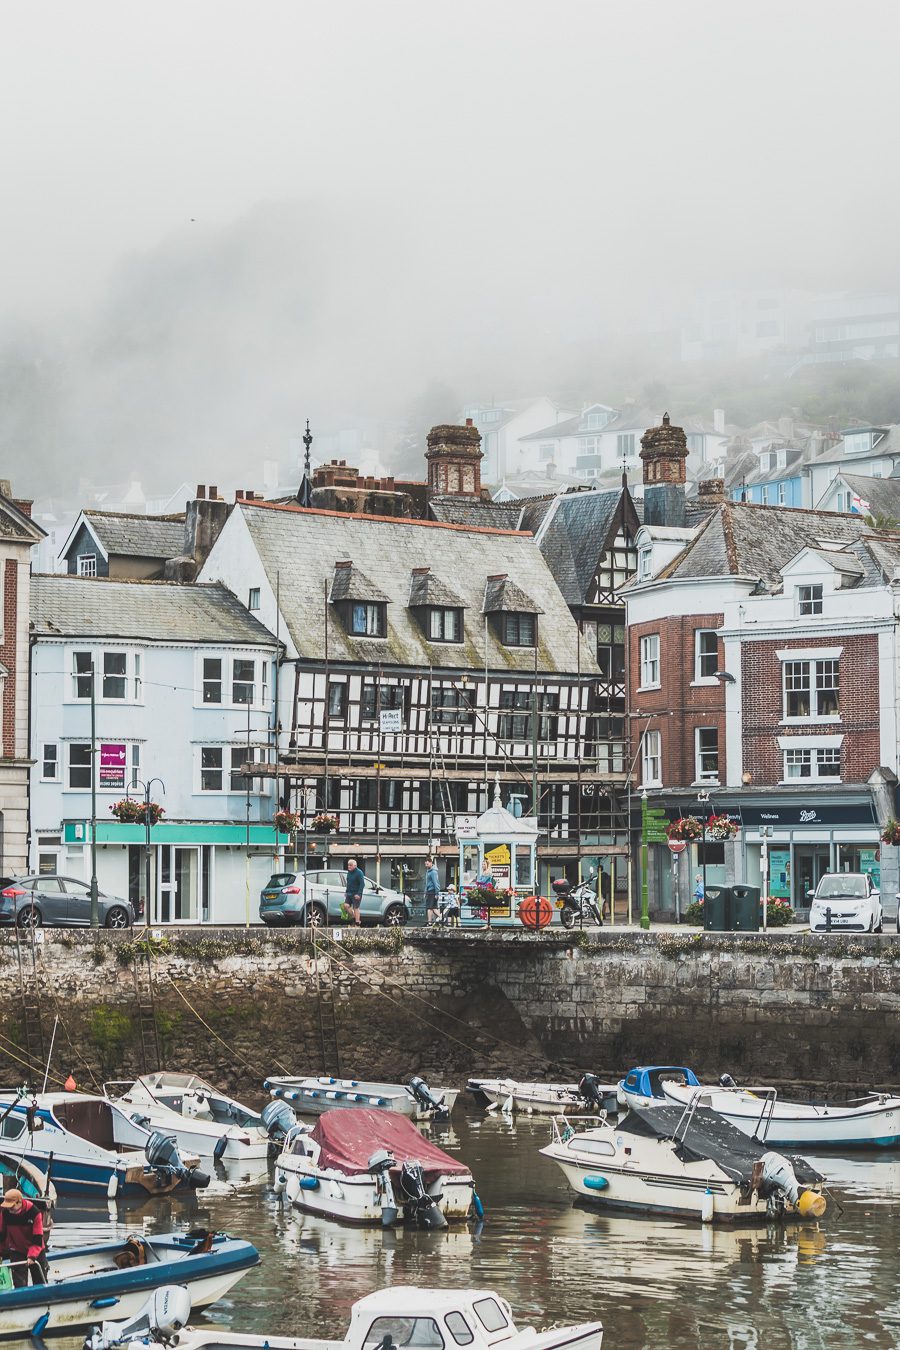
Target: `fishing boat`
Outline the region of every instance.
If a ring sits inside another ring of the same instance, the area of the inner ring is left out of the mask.
[[[158,1195],[178,1190],[193,1190],[207,1186],[210,1177],[200,1169],[198,1157],[180,1154],[172,1139],[160,1131],[149,1131],[129,1118],[119,1106],[105,1097],[75,1092],[48,1092],[29,1094],[22,1092],[0,1092],[0,1111],[3,1115],[3,1147],[7,1154],[31,1164],[46,1175],[52,1167],[52,1180],[60,1195],[92,1195],[110,1198],[133,1195]]]
[[[293,1112],[286,1122],[276,1103],[269,1103],[262,1115],[224,1095],[196,1075],[171,1072],[155,1072],[130,1080],[104,1083],[104,1092],[135,1121],[147,1129],[159,1129],[174,1137],[180,1149],[218,1160],[243,1161],[266,1158],[274,1140],[283,1138],[285,1129],[293,1123]]]
[[[687,1107],[634,1105],[614,1124],[604,1118],[556,1118],[552,1124],[552,1139],[540,1152],[556,1162],[581,1201],[602,1208],[638,1213],[664,1213],[709,1223],[769,1222],[775,1219],[816,1219],[825,1212],[824,1178],[802,1158],[782,1156],[753,1141],[714,1112],[694,1101]]]
[[[509,1078],[497,1080],[469,1080],[469,1091],[474,1085],[487,1102],[489,1111],[498,1108],[505,1112],[524,1112],[530,1114],[558,1115],[601,1110],[614,1111],[616,1106],[616,1086],[601,1084],[595,1075],[586,1074],[576,1083],[545,1083],[523,1082]]]
[[[360,1106],[353,1110],[328,1111],[312,1126],[299,1124],[291,1130],[276,1161],[275,1189],[297,1207],[347,1222],[391,1226],[400,1220],[426,1228],[443,1228],[449,1219],[465,1220],[471,1209],[480,1210],[469,1168],[424,1137],[409,1120],[395,1112]]]
[[[780,1099],[774,1087],[739,1087],[729,1075],[723,1075],[718,1085],[701,1085],[693,1071],[683,1066],[651,1066],[632,1069],[618,1085],[623,1101],[644,1104],[669,1102],[683,1107],[702,1089],[702,1104],[713,1109],[746,1135],[776,1147],[833,1148],[854,1149],[897,1146],[900,1142],[900,1096],[874,1092],[845,1104],[805,1103]]]
[[[405,1084],[362,1081],[324,1076],[320,1077],[269,1077],[263,1084],[272,1097],[285,1101],[299,1115],[319,1115],[332,1109],[354,1107],[370,1107],[393,1112],[416,1120],[448,1118],[458,1096],[458,1089],[431,1089],[420,1076],[414,1076]]]
[[[116,1315],[130,1318],[140,1311],[153,1291],[176,1282],[187,1289],[194,1307],[203,1308],[225,1295],[245,1272],[259,1263],[259,1252],[248,1242],[224,1235],[171,1233],[147,1238],[134,1236],[91,1246],[61,1250],[47,1249],[48,1284],[0,1291],[0,1340],[22,1340],[81,1328],[88,1329],[97,1322],[99,1309],[115,1309]]]
[[[601,1350],[603,1328],[599,1321],[538,1332],[530,1327],[517,1329],[509,1303],[494,1291],[485,1289],[443,1290],[395,1285],[368,1295],[353,1304],[349,1328],[342,1340],[251,1335],[185,1325],[191,1311],[191,1296],[185,1289],[161,1289],[131,1323],[107,1322],[85,1341],[85,1350],[141,1350],[148,1345],[177,1345],[180,1350],[342,1350],[369,1350],[377,1346],[465,1346],[469,1350],[487,1350],[502,1342],[503,1350]]]
[[[21,1158],[5,1153],[0,1153],[0,1190],[5,1191],[12,1188],[19,1189],[25,1198],[37,1202],[45,1212],[54,1207],[57,1193],[51,1179],[37,1167]]]

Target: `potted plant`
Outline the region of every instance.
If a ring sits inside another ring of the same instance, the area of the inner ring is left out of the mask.
[[[900,822],[892,818],[886,822],[881,832],[881,840],[884,844],[894,846],[900,845]]]
[[[790,925],[793,921],[793,910],[788,898],[770,896],[766,902],[766,925],[770,928]]]
[[[338,829],[339,823],[339,817],[326,812],[320,812],[313,817],[311,824],[311,829],[317,832],[328,834]]]
[[[727,841],[736,837],[739,830],[738,824],[727,816],[713,814],[706,820],[706,839],[714,841]]]
[[[689,925],[703,927],[703,898],[692,901],[683,914],[684,922]]]
[[[109,809],[115,818],[121,823],[129,823],[145,825],[148,809],[151,825],[157,824],[162,818],[165,813],[163,808],[158,803],[151,801],[148,808],[147,804],[143,801],[126,797],[111,805]]]
[[[300,829],[301,823],[300,813],[287,810],[278,810],[274,816],[274,823],[276,828],[279,833],[291,835],[296,833]]]
[[[700,822],[695,817],[689,816],[680,818],[669,824],[666,830],[667,837],[671,840],[682,840],[688,842],[702,838],[703,828]]]

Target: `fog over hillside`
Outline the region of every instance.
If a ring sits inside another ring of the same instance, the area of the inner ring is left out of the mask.
[[[400,0],[319,5],[267,0],[256,6],[210,0],[142,7],[133,0],[38,0],[7,11],[0,77],[7,135],[0,146],[5,196],[0,317],[0,436],[5,474],[29,494],[137,476],[151,489],[182,478],[224,479],[264,456],[284,459],[307,418],[323,429],[377,419],[402,431],[444,414],[447,403],[545,393],[563,400],[639,398],[652,383],[686,404],[729,401],[729,415],[757,415],[792,395],[763,385],[757,372],[679,370],[672,339],[698,287],[900,288],[894,235],[899,171],[886,141],[898,115],[891,8],[864,0],[851,8],[826,0],[723,6],[707,3],[473,3],[437,8]],[[834,416],[880,398],[887,416],[894,396],[863,382],[847,392]],[[395,444],[378,447],[390,464]]]

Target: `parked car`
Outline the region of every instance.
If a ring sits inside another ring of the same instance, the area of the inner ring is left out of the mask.
[[[267,925],[303,924],[308,921],[311,926],[323,926],[329,924],[344,923],[341,912],[346,888],[346,871],[321,870],[302,872],[275,873],[261,892],[260,903],[260,919]],[[410,916],[409,902],[403,893],[381,886],[366,877],[360,911],[362,923],[396,926],[405,924]]]
[[[0,924],[13,924],[22,928],[49,926],[89,926],[91,921],[91,906],[90,885],[80,880],[56,874],[43,874],[16,878],[0,892]],[[123,929],[131,927],[136,917],[134,908],[129,900],[99,892],[99,918],[101,926]]]
[[[832,930],[867,932],[883,932],[883,915],[880,893],[867,873],[842,873],[828,873],[821,878],[815,892],[810,894],[811,902],[809,922],[811,932],[827,932],[829,922]]]

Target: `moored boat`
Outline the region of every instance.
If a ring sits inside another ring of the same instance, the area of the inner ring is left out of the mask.
[[[614,1110],[616,1105],[616,1089],[614,1085],[602,1085],[595,1075],[585,1073],[577,1083],[553,1083],[523,1082],[509,1078],[497,1080],[470,1080],[470,1092],[475,1085],[486,1101],[490,1110],[499,1107],[502,1111],[552,1115]]]
[[[622,1100],[642,1104],[669,1102],[683,1107],[701,1090],[701,1102],[721,1115],[742,1133],[772,1146],[785,1147],[862,1149],[900,1146],[900,1096],[874,1092],[848,1103],[804,1103],[780,1098],[775,1087],[740,1087],[726,1074],[717,1085],[701,1085],[693,1071],[683,1066],[653,1066],[633,1068],[619,1084]]]
[[[104,1091],[138,1123],[149,1129],[160,1129],[173,1136],[179,1147],[202,1156],[234,1161],[266,1158],[274,1138],[283,1136],[276,1119],[269,1119],[221,1093],[196,1075],[162,1071],[143,1075],[132,1081],[104,1083]]]
[[[459,1090],[446,1088],[431,1089],[420,1076],[414,1076],[405,1084],[344,1079],[327,1076],[299,1076],[295,1077],[268,1077],[263,1084],[272,1097],[287,1102],[295,1112],[301,1115],[318,1115],[337,1108],[370,1107],[393,1112],[418,1120],[447,1118],[456,1102]]]
[[[400,1344],[408,1346],[465,1346],[469,1350],[486,1350],[502,1342],[503,1350],[601,1350],[603,1328],[600,1322],[558,1327],[540,1332],[530,1327],[517,1329],[508,1302],[489,1289],[447,1290],[392,1286],[364,1297],[353,1304],[349,1329],[342,1340],[254,1335],[184,1325],[190,1313],[190,1299],[183,1289],[163,1289],[131,1323],[107,1322],[85,1341],[85,1350],[141,1350],[148,1345],[178,1345],[180,1350],[328,1350],[367,1350],[371,1347]]]
[[[52,1180],[60,1195],[94,1195],[110,1198],[131,1195],[157,1195],[179,1190],[192,1190],[208,1185],[208,1175],[200,1169],[197,1156],[181,1155],[171,1138],[160,1131],[149,1131],[132,1120],[117,1104],[104,1097],[75,1092],[50,1092],[44,1093],[0,1092],[0,1107],[4,1112],[4,1152],[37,1168],[45,1175],[52,1167]]]
[[[825,1212],[824,1178],[802,1158],[783,1156],[750,1139],[711,1110],[693,1101],[689,1107],[633,1105],[614,1125],[604,1118],[554,1119],[551,1142],[539,1151],[557,1163],[580,1200],[596,1206],[636,1213],[663,1213],[706,1222],[766,1222],[776,1219],[815,1219]]]
[[[188,1288],[193,1306],[202,1309],[223,1296],[260,1258],[253,1244],[224,1235],[171,1233],[150,1238],[136,1237],[82,1247],[55,1251],[52,1246],[47,1250],[48,1283],[0,1291],[0,1340],[16,1340],[90,1327],[97,1321],[97,1308],[114,1307],[120,1316],[131,1317],[141,1309],[152,1291],[176,1282]]]
[[[442,1228],[448,1220],[465,1219],[475,1203],[473,1178],[467,1166],[424,1137],[408,1119],[390,1111],[362,1107],[323,1113],[314,1126],[297,1125],[288,1135],[276,1163],[276,1189],[299,1208],[347,1222],[390,1226],[400,1220],[428,1228]]]

